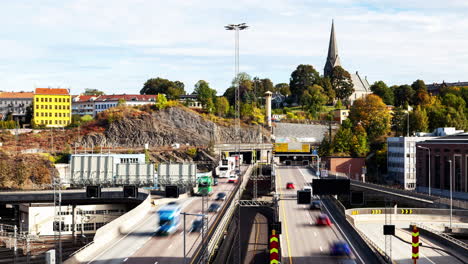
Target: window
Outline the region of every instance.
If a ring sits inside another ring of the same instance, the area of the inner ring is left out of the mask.
[[[460,155],[456,155],[455,157],[454,155],[454,173],[453,178],[454,182],[453,183],[453,187],[456,192],[458,192],[462,191],[462,167],[461,169],[462,162],[461,157]]]
[[[436,155],[434,158],[434,173],[435,171],[434,183],[430,183],[436,188],[440,188],[441,187],[440,183],[441,165],[441,159],[439,155]]]
[[[102,223],[104,222],[100,223],[96,223],[96,229],[97,229],[105,225],[107,223]]]
[[[94,223],[85,223],[83,228],[84,228],[85,231],[90,231],[94,230]]]

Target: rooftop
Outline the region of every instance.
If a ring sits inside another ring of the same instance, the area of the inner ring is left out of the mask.
[[[35,90],[35,94],[38,95],[69,95],[69,90],[64,88],[36,88]]]
[[[33,98],[34,94],[33,92],[0,92],[0,98]]]

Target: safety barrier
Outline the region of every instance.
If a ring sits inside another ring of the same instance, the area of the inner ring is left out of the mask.
[[[396,214],[403,215],[429,215],[442,216],[446,216],[450,215],[450,210],[448,209],[419,208],[396,208]],[[378,214],[395,214],[395,208],[391,207],[392,208],[360,208],[348,209],[344,212],[348,215],[352,215],[357,216],[355,215]],[[468,217],[468,210],[452,210],[452,215],[462,217]]]
[[[411,222],[410,225],[411,226],[415,225],[419,227],[422,230],[424,230],[433,234],[434,235],[438,236],[451,242],[454,244],[463,248],[466,250],[468,250],[468,244],[462,241],[452,237],[448,235],[433,229],[420,223]]]
[[[242,193],[246,186],[250,175],[254,166],[250,165],[245,174],[241,184],[235,193],[233,193],[232,199],[229,206],[225,212],[222,219],[216,228],[212,236],[209,240],[208,244],[207,249],[210,255],[210,259],[215,252],[215,251],[220,241],[223,237],[229,225],[229,220],[231,219],[237,205],[239,193]]]

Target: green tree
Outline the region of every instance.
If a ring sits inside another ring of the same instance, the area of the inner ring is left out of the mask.
[[[350,147],[352,156],[359,157],[365,157],[366,155],[369,151],[369,146],[367,138],[367,134],[364,128],[359,124],[357,124],[353,129],[353,136],[351,140]]]
[[[400,107],[396,107],[395,109],[394,107],[391,123],[392,130],[395,132],[396,136],[402,136],[406,135],[407,127],[407,118],[408,118],[406,110]]]
[[[333,68],[333,70],[330,79],[331,84],[336,94],[336,98],[347,101],[350,96],[354,93],[354,86],[351,79],[351,75],[344,69],[340,66],[337,66]]]
[[[417,80],[416,81],[412,83],[411,87],[414,91],[418,92],[416,91],[427,91],[427,87],[424,82],[424,81],[419,79]]]
[[[209,113],[213,113],[215,110],[215,106],[213,102],[212,98],[208,98],[208,99],[204,107],[207,112]]]
[[[332,104],[336,96],[335,90],[334,90],[329,77],[327,76],[320,79],[320,86],[323,87],[324,91],[324,92],[328,97],[328,103]]]
[[[379,137],[384,136],[390,131],[390,124],[391,116],[388,109],[379,96],[372,94],[370,94],[365,97],[355,100],[350,110],[349,118],[352,122],[355,125],[359,124],[363,126],[367,133],[368,137],[371,142]]]
[[[80,116],[80,121],[84,123],[84,122],[88,122],[93,120],[93,117],[90,115],[85,115],[81,117]]]
[[[251,123],[256,125],[257,124],[264,124],[265,120],[265,116],[261,109],[257,107],[253,107],[252,117],[252,121]]]
[[[217,116],[224,117],[228,114],[229,108],[229,103],[226,97],[217,97],[215,101],[215,111]]]
[[[309,65],[305,65],[301,64],[292,73],[290,79],[290,90],[292,95],[295,99],[297,101],[307,87],[312,86],[319,83],[320,78],[319,73],[315,70],[313,66]]]
[[[338,154],[350,155],[351,151],[351,143],[353,136],[353,134],[351,128],[351,124],[348,120],[344,120],[341,127],[340,128],[335,135],[333,141],[333,153]]]
[[[180,95],[185,94],[184,85],[182,82],[178,81],[173,82],[169,80],[157,77],[159,78],[153,78],[146,81],[143,87],[140,91],[140,94],[163,94],[167,95],[169,99],[177,99]]]
[[[394,95],[392,89],[387,86],[383,81],[378,81],[371,85],[370,87],[371,91],[375,94],[381,97],[383,101],[386,105],[393,105],[394,103]]]
[[[452,93],[446,93],[442,98],[442,104],[446,106],[452,107],[456,109],[460,108],[465,109],[466,107],[466,103],[464,99],[460,96],[458,96]]]
[[[211,88],[210,89],[209,83],[203,80],[199,80],[195,85],[194,92],[197,96],[197,98],[203,106],[205,109],[210,99],[212,104],[214,99],[216,95],[216,90]]]
[[[414,91],[409,85],[402,85],[395,88],[394,93],[394,100],[395,106],[404,106],[409,105],[413,97],[415,92]]]
[[[335,109],[342,110],[340,109],[344,109],[344,107],[341,101],[342,100],[338,100],[336,104],[335,105]]]
[[[163,94],[158,94],[156,103],[156,107],[158,110],[165,109],[163,108],[167,107],[168,102],[166,96]]]
[[[291,92],[289,84],[285,83],[279,83],[275,85],[275,90],[283,95],[287,96],[291,95]]]
[[[104,92],[97,89],[87,88],[86,88],[84,93],[82,94],[85,95],[97,95],[95,96],[105,95],[105,93]]]
[[[305,107],[309,113],[314,117],[312,118],[317,118],[318,114],[322,109],[324,104],[327,102],[328,98],[324,93],[323,89],[321,86],[317,85],[312,85],[314,86],[307,87],[307,88],[303,93],[302,97],[301,98],[301,102]]]
[[[412,133],[417,132],[428,132],[429,124],[429,122],[427,114],[425,110],[425,109],[418,105],[414,111],[410,114],[410,129]]]

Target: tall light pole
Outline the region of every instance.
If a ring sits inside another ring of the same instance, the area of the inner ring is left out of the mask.
[[[429,154],[428,163],[428,192],[430,196],[431,194],[431,155],[430,148],[427,147],[417,146],[418,148],[427,150]]]
[[[452,160],[448,160],[449,164],[450,174],[449,172],[450,182],[449,180],[450,186],[450,230],[452,230],[452,212],[453,208],[452,191]]]
[[[240,157],[240,145],[241,141],[240,130],[240,80],[238,79],[239,71],[239,31],[247,29],[248,27],[245,22],[238,24],[230,24],[224,27],[227,30],[235,30],[235,76],[236,86],[235,97],[236,123],[236,129],[237,145],[236,145],[238,157]],[[239,220],[238,222],[239,226],[238,230],[239,234],[238,233],[239,264],[241,261],[241,243],[240,220],[241,219],[240,212],[240,206],[238,206],[238,216]],[[240,187],[242,183],[242,176],[239,180]],[[239,201],[241,198],[241,190],[239,190],[239,197]],[[236,165],[236,169],[240,169],[240,164]]]

